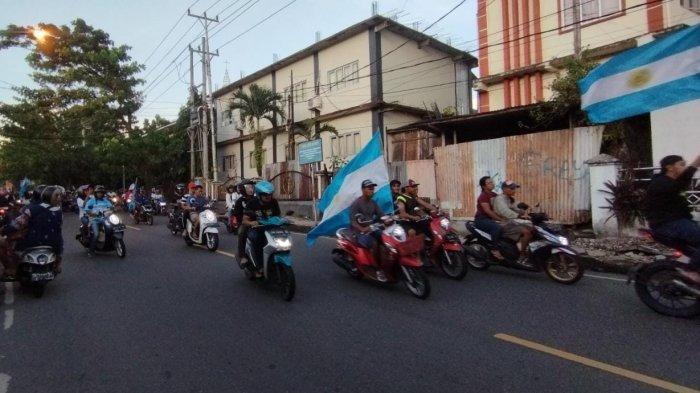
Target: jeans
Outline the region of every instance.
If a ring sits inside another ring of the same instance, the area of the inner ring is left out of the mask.
[[[653,226],[652,229],[654,235],[660,236],[683,242],[696,250],[690,256],[690,262],[696,269],[700,269],[700,225],[696,222],[690,219],[680,219]]]
[[[89,248],[90,252],[94,252],[99,235],[100,231],[100,228],[103,227],[104,223],[104,219],[100,218],[94,218],[90,223],[90,225],[92,229],[92,236],[91,236]]]
[[[502,230],[502,226],[496,221],[489,218],[476,218],[474,222],[474,226],[478,229],[488,233],[491,237],[491,242],[496,242],[501,236]]]

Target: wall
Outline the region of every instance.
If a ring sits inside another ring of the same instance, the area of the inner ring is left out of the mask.
[[[304,87],[305,101],[294,103],[294,121],[301,121],[313,116],[313,112],[308,109],[307,101],[314,96],[314,73],[313,56],[309,56],[305,58],[279,70],[276,73],[276,85],[278,93],[283,94],[285,88],[289,88],[291,72],[293,74],[293,79],[295,84],[304,81],[306,82]],[[283,105],[286,113],[289,117],[286,97],[284,97]]]
[[[240,136],[240,132],[235,128],[240,128],[244,130],[243,134],[246,135],[250,134],[250,130],[247,124],[242,124],[240,120],[239,111],[237,110],[233,111],[231,115],[234,122],[229,122],[221,116],[225,115],[233,96],[233,92],[230,92],[217,99],[216,108],[220,111],[217,115],[219,123],[217,123],[223,127],[218,129],[217,136],[217,141],[221,142],[235,138]],[[271,74],[260,78],[249,84],[243,85],[243,90],[248,93],[248,89],[251,84],[257,84],[262,87],[272,89],[272,79]],[[260,128],[265,129],[270,128],[270,123],[265,120],[261,120]]]
[[[700,152],[700,129],[698,125],[700,121],[700,100],[695,100],[654,111],[650,113],[652,140],[652,153],[654,165],[658,165],[660,159],[667,155],[674,154],[681,155],[688,161],[692,161]]]
[[[580,223],[590,219],[590,194],[588,190],[589,175],[588,168],[584,161],[598,154],[602,140],[602,127],[591,127],[546,132],[451,145],[435,148],[435,163],[436,193],[444,208],[451,210],[454,217],[470,217],[474,214],[477,196],[479,192],[478,179],[489,174],[499,183],[507,179],[515,181],[522,185],[521,198],[532,205],[539,204],[554,220],[566,223]]]
[[[433,159],[427,160],[395,161],[389,162],[389,178],[399,180],[404,186],[410,178],[419,184],[418,191],[418,196],[422,198],[430,198],[431,202],[437,200],[436,187],[435,164]]]
[[[319,67],[322,101],[321,115],[367,103],[371,101],[370,84],[370,67],[366,67],[369,63],[369,35],[367,31],[357,35],[319,52]],[[350,85],[334,90],[329,89],[328,71],[357,60],[359,77],[358,83]]]
[[[400,46],[401,48],[382,58],[382,79],[384,101],[420,108],[431,108],[432,103],[436,103],[441,110],[447,107],[455,107],[455,66],[451,57],[428,46],[420,47],[418,43],[412,41],[402,46],[407,38],[384,29],[381,33],[381,50],[384,55]],[[394,71],[389,70],[429,61],[431,62],[422,65]],[[427,87],[435,85],[443,85],[428,88]],[[416,90],[402,91],[408,89]]]

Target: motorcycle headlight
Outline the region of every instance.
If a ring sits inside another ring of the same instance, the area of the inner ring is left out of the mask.
[[[569,241],[566,237],[562,236],[558,236],[557,238],[558,242],[565,246],[567,246],[569,245]]]
[[[133,201],[130,199],[131,198],[127,199],[127,203],[131,203]]]
[[[214,213],[210,210],[207,210],[202,213],[202,218],[207,221],[211,222],[216,221],[216,217]]]
[[[440,221],[440,225],[442,229],[447,230],[445,231],[449,230],[450,223],[449,219],[443,217]]]
[[[166,202],[160,202],[160,204],[159,202],[160,206],[166,206]]]
[[[49,259],[47,255],[45,254],[40,254],[37,258],[37,263],[42,265],[47,264]]]
[[[275,241],[275,247],[279,250],[287,250],[291,249],[292,243],[290,238],[276,238]]]
[[[393,237],[402,242],[406,240],[406,233],[402,226],[396,225],[390,232]]]
[[[121,222],[119,218],[116,214],[113,214],[108,217],[109,224],[110,223],[114,225],[118,225]]]

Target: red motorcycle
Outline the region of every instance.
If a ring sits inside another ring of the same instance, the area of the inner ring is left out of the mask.
[[[421,254],[421,256],[431,262],[433,267],[439,267],[445,275],[452,279],[459,280],[463,279],[467,273],[468,268],[463,247],[457,234],[451,226],[448,215],[443,212],[431,212],[430,215],[426,215],[418,222],[427,223],[429,229],[432,236],[432,241],[427,242],[426,247]]]
[[[228,233],[233,233],[237,231],[239,226],[238,220],[236,216],[233,214],[231,214],[228,219],[226,225],[226,226]]]
[[[393,283],[403,281],[407,289],[417,298],[426,299],[430,293],[430,287],[429,282],[422,268],[423,264],[419,256],[424,247],[424,235],[408,237],[404,229],[388,216],[383,216],[380,223],[362,222],[359,217],[354,218],[363,226],[369,225],[371,232],[381,232],[381,260],[379,264],[375,264],[375,258],[371,250],[363,247],[358,243],[353,232],[346,228],[340,229],[336,232],[337,240],[337,247],[332,251],[333,261],[355,279],[368,278],[375,281],[382,282],[377,277],[375,265],[379,267],[386,275],[386,282]]]

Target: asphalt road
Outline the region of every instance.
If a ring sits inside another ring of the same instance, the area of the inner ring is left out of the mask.
[[[676,384],[666,386],[679,391],[682,387],[700,389],[698,367],[700,321],[665,318],[646,308],[619,276],[586,277],[575,286],[561,286],[543,276],[494,268],[486,272],[471,271],[463,281],[455,282],[436,274],[430,276],[433,292],[426,302],[414,298],[400,285],[384,287],[348,278],[329,258],[333,242],[324,238],[309,250],[302,235],[295,235],[293,252],[298,288],[297,296],[290,304],[282,301],[276,290],[249,283],[229,256],[186,246],[181,238],[170,235],[161,216],[153,227],[128,228],[126,239],[128,254],[124,261],[109,253],[89,260],[73,236],[78,220],[69,216],[64,230],[66,242],[64,273],[50,284],[42,300],[7,285],[0,312],[0,393],[65,392],[465,392],[660,391],[658,387],[638,381],[648,376]],[[221,251],[233,253],[236,237],[223,233]],[[555,348],[570,354],[546,354],[537,345]],[[500,339],[495,335],[533,342],[529,346]],[[611,373],[606,364],[639,374]],[[582,360],[603,362],[599,368],[582,365]]]

